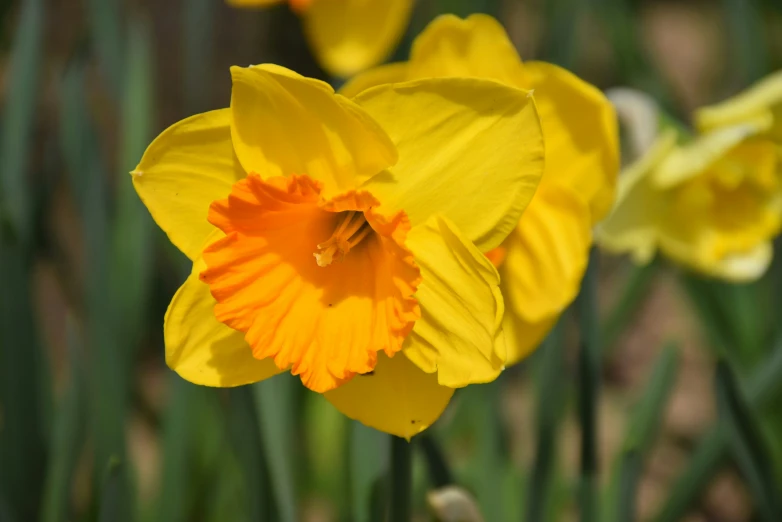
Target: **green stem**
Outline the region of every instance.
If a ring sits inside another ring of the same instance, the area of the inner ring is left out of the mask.
[[[391,443],[390,492],[389,497],[389,522],[410,522],[412,515],[412,444],[401,437],[392,436]]]
[[[671,489],[672,494],[653,520],[657,522],[674,522],[680,520],[713,477],[726,456],[728,449],[728,438],[724,424],[718,424],[701,438],[690,460],[689,466],[676,480]],[[767,361],[757,367],[746,381],[746,394],[752,408],[756,410],[763,407],[767,399],[779,391],[782,380],[782,339],[778,339],[774,351]]]
[[[660,260],[656,259],[643,266],[633,266],[624,286],[619,299],[609,312],[602,329],[603,335],[604,358],[608,359],[615,350],[617,341],[636,314],[652,286],[660,264]]]
[[[581,347],[578,358],[579,390],[578,401],[581,430],[581,481],[579,491],[582,522],[598,521],[597,504],[597,495],[595,489],[597,469],[597,438],[596,411],[600,373],[600,350],[598,336],[597,301],[597,257],[596,250],[592,249],[588,268],[583,281],[577,304],[579,314],[581,338]]]
[[[454,483],[452,474],[449,468],[448,464],[436,439],[428,432],[423,433],[425,434],[420,435],[421,449],[425,458],[430,478],[431,484],[434,488],[440,488]]]
[[[565,364],[564,322],[560,319],[536,355],[536,371],[540,376],[537,386],[536,426],[536,448],[531,480],[529,481],[526,501],[527,509],[526,520],[531,522],[548,520],[547,512],[556,470],[556,443],[566,400],[567,388],[561,384],[561,380],[566,371]]]

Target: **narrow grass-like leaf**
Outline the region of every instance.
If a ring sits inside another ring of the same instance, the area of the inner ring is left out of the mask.
[[[725,360],[719,360],[717,366],[716,382],[718,402],[721,419],[727,427],[727,432],[733,453],[748,482],[760,514],[766,522],[776,522],[782,511],[779,504],[777,488],[769,452],[758,422],[739,386],[733,371]]]
[[[151,138],[152,102],[152,67],[149,29],[139,20],[133,20],[128,30],[126,74],[127,80],[122,97],[122,145],[118,173],[116,213],[112,236],[112,285],[118,333],[128,351],[132,353],[143,332],[142,321],[148,298],[151,272],[152,224],[148,213],[133,187],[129,172],[136,166]],[[132,356],[128,354],[128,360],[132,360]]]
[[[390,434],[390,462],[388,480],[389,487],[388,510],[388,522],[409,522],[412,518],[412,514],[413,442]]]
[[[65,522],[72,519],[70,502],[73,476],[84,444],[84,435],[86,431],[86,415],[87,411],[85,381],[85,374],[83,366],[83,349],[81,341],[77,339],[77,326],[70,316],[67,323],[70,376],[68,385],[57,409],[55,424],[50,444],[48,468],[44,492],[42,522]]]
[[[59,134],[61,154],[64,159],[65,171],[77,211],[80,211],[80,217],[84,218],[84,209],[88,208],[90,193],[90,172],[86,167],[86,156],[88,152],[89,142],[85,115],[89,113],[83,93],[85,85],[86,58],[81,54],[72,58],[64,73],[60,87],[59,126]]]
[[[2,197],[0,208],[2,220],[7,220],[20,243],[29,242],[32,231],[32,196],[28,170],[31,153],[43,50],[45,12],[43,0],[24,0],[21,7],[8,68],[5,75],[7,83],[0,138],[0,193]]]
[[[385,476],[388,466],[390,446],[388,437],[384,434],[355,421],[351,421],[348,439],[350,498],[352,522],[372,522],[377,519],[372,517],[371,502],[374,484]]]
[[[665,77],[656,72],[652,62],[649,58],[640,36],[643,32],[640,26],[641,17],[635,12],[637,8],[635,3],[622,0],[605,0],[593,11],[613,50],[616,63],[619,83],[628,86],[638,88],[648,93],[658,100],[663,107],[670,107],[672,103],[671,89],[661,80]]]
[[[16,522],[16,518],[11,511],[11,507],[5,499],[5,496],[1,488],[0,490],[0,521],[9,522]]]
[[[297,451],[293,445],[296,438],[294,434],[294,387],[299,385],[295,378],[287,374],[282,374],[252,385],[263,447],[270,472],[273,477],[272,488],[280,522],[296,522],[297,518],[297,510],[295,480],[295,465],[294,456]]]
[[[722,355],[729,353],[728,347],[737,345],[737,341],[731,328],[731,319],[721,305],[720,301],[715,292],[716,288],[713,283],[690,273],[683,273],[679,279],[680,282],[690,298],[700,319],[710,346],[715,349],[717,354]]]
[[[579,491],[580,519],[584,522],[598,521],[597,471],[598,466],[597,445],[597,406],[600,375],[601,354],[597,313],[597,251],[593,248],[590,254],[589,263],[576,304],[579,316],[580,332],[580,348],[578,358],[578,412],[581,429],[581,475]]]
[[[0,298],[0,408],[3,418],[0,424],[0,488],[11,516],[19,520],[35,520],[38,516],[42,481],[44,446],[41,405],[40,355],[31,300],[33,224],[33,204],[29,170],[43,52],[45,9],[43,0],[25,0],[21,6],[12,45],[9,65],[5,75],[7,81],[0,133],[0,282],[4,286]]]
[[[677,522],[683,518],[688,510],[702,492],[726,457],[728,448],[728,439],[726,425],[719,423],[703,436],[692,455],[689,465],[670,488],[670,495],[655,517],[654,522]],[[762,408],[769,397],[782,390],[782,338],[775,343],[774,349],[768,359],[757,367],[746,381],[746,394],[752,409]]]
[[[766,355],[768,339],[770,333],[767,327],[768,311],[764,304],[761,294],[762,282],[743,284],[720,282],[711,282],[714,292],[722,310],[729,321],[728,325],[736,344],[731,352],[735,352],[735,359],[740,365],[740,369],[750,368]]]
[[[345,513],[348,509],[348,449],[344,443],[348,438],[349,420],[320,394],[308,394],[302,397],[304,403],[303,414],[300,418],[308,433],[317,433],[318,437],[303,437],[306,448],[306,457],[302,463],[306,480],[304,487],[330,499],[333,507],[337,513]]]
[[[101,493],[98,522],[114,522],[120,520],[127,520],[128,516],[124,510],[128,509],[126,495],[127,486],[126,482],[127,473],[124,469],[126,464],[115,458],[110,460],[105,471]]]
[[[546,17],[546,26],[544,46],[545,55],[544,59],[568,69],[572,70],[577,58],[577,54],[580,49],[579,42],[579,28],[587,4],[578,0],[550,0],[545,3]]]
[[[652,285],[658,272],[660,263],[658,259],[644,265],[640,266],[633,264],[630,268],[630,273],[623,285],[619,298],[608,314],[602,326],[602,334],[604,341],[604,358],[612,353],[612,349],[627,326],[634,317]]]
[[[656,362],[639,403],[634,406],[628,423],[628,428],[622,450],[617,459],[617,469],[612,481],[610,499],[606,508],[611,515],[611,522],[631,522],[635,520],[637,487],[642,473],[645,454],[651,446],[661,424],[663,414],[675,380],[679,361],[677,348],[673,345],[669,345],[663,351]]]
[[[117,0],[87,0],[87,16],[92,40],[92,47],[97,54],[100,65],[112,94],[119,100],[121,95],[124,69],[123,35],[121,19],[121,2]]]
[[[526,521],[540,521],[547,520],[546,512],[552,495],[556,468],[556,447],[559,429],[565,408],[567,393],[565,374],[565,347],[563,326],[561,319],[534,356],[535,371],[537,376],[536,388],[535,437],[535,455],[526,497]]]
[[[624,444],[624,450],[638,450],[643,452],[649,449],[660,426],[665,407],[673,385],[675,381],[679,361],[678,354],[678,347],[674,344],[669,344],[663,350],[656,362],[641,400],[633,409],[629,424],[629,429]]]
[[[78,200],[83,203],[79,208],[85,245],[86,278],[84,282],[85,308],[85,340],[91,359],[89,363],[90,407],[89,419],[94,447],[95,485],[99,492],[105,485],[99,480],[105,474],[110,462],[125,462],[125,426],[132,366],[127,363],[124,341],[117,334],[117,316],[113,313],[116,296],[112,295],[109,265],[109,215],[106,203],[107,198],[106,177],[97,134],[85,108],[85,67],[77,60],[69,67],[63,84],[61,120],[60,129],[66,169]],[[113,500],[121,505],[116,522],[130,521],[133,516],[127,466],[121,465],[112,470]]]
[[[210,88],[211,83],[210,70],[214,47],[214,20],[215,10],[218,5],[214,0],[186,0],[183,5],[184,26],[183,35],[183,91],[186,113],[191,114],[209,110]]]
[[[474,426],[474,456],[471,465],[472,487],[483,514],[487,520],[504,520],[502,496],[504,475],[509,464],[504,455],[504,439],[501,421],[501,393],[503,389],[504,380],[502,374],[498,379],[490,383],[468,387],[463,396],[470,401],[470,421]]]
[[[741,79],[741,84],[737,88],[745,86],[760,79],[769,72],[769,43],[766,34],[763,16],[759,2],[755,0],[722,0],[724,14],[730,40],[734,44],[729,47],[731,61],[737,74],[731,74],[731,77]]]
[[[259,429],[257,410],[255,404],[256,400],[250,387],[241,387],[230,390],[230,399],[229,420],[231,436],[240,467],[242,471],[247,492],[249,507],[250,522],[265,522],[275,520],[275,514],[272,508],[272,484],[267,469],[268,462],[264,450]]]
[[[172,372],[169,378],[169,387],[170,393],[169,402],[163,415],[162,430],[162,473],[157,520],[161,522],[184,522],[188,520],[190,495],[189,490],[193,485],[192,477],[196,463],[192,457],[194,441],[199,434],[192,423],[194,403],[199,397],[196,387]]]
[[[669,495],[658,514],[654,519],[657,522],[679,522],[684,516],[709,482],[715,475],[725,456],[727,447],[726,439],[723,427],[719,426],[714,428],[701,438],[697,447],[690,458],[688,467],[669,488]]]
[[[427,431],[418,436],[418,445],[425,459],[431,485],[432,488],[439,489],[454,484],[454,479],[441,447],[435,436],[432,432]]]
[[[41,399],[40,348],[36,333],[37,329],[31,298],[32,294],[32,257],[23,247],[0,232],[0,283],[3,289],[0,293],[0,409],[2,416],[0,427],[0,490],[4,494],[9,509],[17,520],[37,520],[43,479],[45,444],[42,424]]]

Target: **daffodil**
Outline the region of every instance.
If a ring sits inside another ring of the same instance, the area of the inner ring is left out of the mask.
[[[782,144],[782,71],[778,71],[760,81],[745,91],[721,103],[711,106],[703,107],[695,112],[695,122],[698,129],[703,132],[717,130],[739,125],[745,125],[754,130],[757,135],[770,139],[778,144]]]
[[[510,234],[537,187],[543,170],[543,138],[534,102],[529,93],[488,80],[458,78],[415,81],[371,89],[351,100],[334,93],[329,85],[272,65],[231,69],[233,84],[230,108],[193,116],[169,127],[150,145],[132,176],[134,186],[156,222],[193,262],[193,272],[173,298],[165,318],[166,359],[169,366],[190,382],[211,386],[239,386],[288,370],[350,417],[387,432],[408,438],[429,426],[442,412],[456,387],[493,380],[503,368],[506,353],[500,324],[504,307],[496,270],[481,252],[495,248]]]
[[[487,15],[473,15],[465,19],[446,14],[434,20],[414,41],[409,62],[384,65],[362,73],[346,84],[341,92],[351,97],[375,85],[423,78],[456,76],[491,79],[513,87],[534,92],[546,143],[545,172],[537,192],[515,228],[498,249],[484,251],[498,267],[506,300],[505,332],[508,337],[508,364],[519,361],[537,347],[562,312],[577,295],[588,260],[588,252],[592,242],[592,226],[607,214],[612,204],[618,170],[618,135],[616,119],[612,106],[598,89],[558,66],[542,62],[522,62],[501,24]]]
[[[749,107],[742,96],[723,105],[729,109],[704,109],[699,115],[707,132],[693,137],[670,125],[660,125],[658,137],[650,148],[636,161],[629,165],[621,175],[616,206],[598,230],[598,240],[603,247],[614,252],[628,252],[639,263],[647,263],[658,250],[674,261],[705,275],[732,281],[747,281],[759,278],[770,264],[773,249],[771,241],[782,225],[782,188],[779,164],[780,147],[768,138],[774,131],[773,110],[735,111],[732,107]],[[726,125],[715,125],[719,120]]]
[[[406,29],[411,15],[413,0],[287,0],[292,9],[301,16],[305,34],[312,50],[321,67],[334,76],[349,77],[365,69],[383,62],[394,51]],[[285,2],[285,0],[226,0],[229,4],[239,7],[262,7]]]

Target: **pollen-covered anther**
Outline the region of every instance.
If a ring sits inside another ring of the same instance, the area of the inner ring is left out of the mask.
[[[319,267],[328,267],[334,260],[337,255],[339,262],[343,261],[348,252],[357,245],[372,232],[372,228],[367,222],[362,211],[349,211],[343,213],[343,216],[331,237],[326,241],[317,245],[318,251],[313,254]]]

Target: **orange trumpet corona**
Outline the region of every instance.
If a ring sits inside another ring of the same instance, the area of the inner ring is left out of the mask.
[[[251,175],[235,183],[228,198],[214,202],[210,208],[208,220],[226,234],[203,250],[207,269],[200,274],[216,300],[215,313],[218,320],[243,333],[257,359],[272,357],[278,367],[299,375],[306,386],[319,393],[331,390],[355,376],[373,371],[380,349],[392,357],[399,349],[421,313],[414,295],[420,281],[419,270],[404,243],[410,224],[404,211],[387,218],[375,211],[378,201],[366,191],[350,191],[327,200],[321,197],[322,185],[305,176],[279,177],[263,180],[256,174]]]

